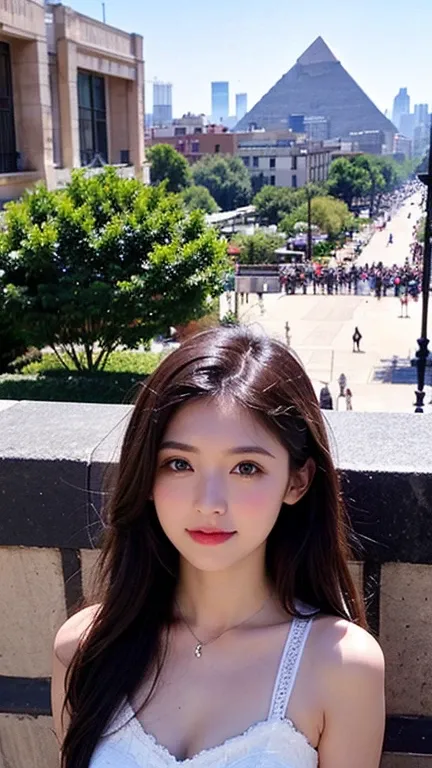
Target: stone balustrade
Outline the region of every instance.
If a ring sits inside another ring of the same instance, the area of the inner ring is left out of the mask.
[[[0,639],[0,766],[54,768],[58,765],[58,750],[51,723],[49,689],[52,641],[56,631],[88,588],[97,551],[102,483],[107,467],[116,461],[130,406],[4,401],[0,403]],[[378,636],[386,655],[388,720],[382,768],[432,768],[432,506],[432,417],[412,414],[328,413],[329,430],[336,463],[342,473],[344,490],[353,524],[363,548],[352,568],[365,594],[371,631]]]

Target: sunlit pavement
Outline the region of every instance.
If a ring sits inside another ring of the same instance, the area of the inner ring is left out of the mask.
[[[401,318],[401,304],[393,295],[378,300],[373,296],[327,296],[271,294],[264,296],[264,314],[255,295],[251,294],[248,303],[239,301],[239,315],[242,323],[263,329],[267,333],[285,341],[285,322],[290,326],[291,345],[303,362],[318,394],[323,382],[327,382],[332,393],[335,408],[345,409],[345,401],[337,398],[339,390],[337,380],[342,372],[347,378],[347,385],[353,393],[353,409],[361,411],[413,412],[416,384],[416,369],[411,367],[410,361],[417,349],[416,341],[420,333],[421,311],[421,297],[418,302],[411,301],[408,307],[408,318]],[[420,215],[420,196],[416,194],[414,206],[407,202],[382,232],[377,232],[363,252],[360,263],[383,261],[387,264],[404,263],[412,238],[413,225]],[[432,368],[428,368],[426,375],[426,410],[432,411],[431,398]],[[352,335],[356,325],[362,334],[361,353],[352,353]],[[387,247],[388,233],[393,233],[394,245]],[[226,307],[225,296],[222,301],[222,313]],[[408,220],[408,210],[413,213]]]

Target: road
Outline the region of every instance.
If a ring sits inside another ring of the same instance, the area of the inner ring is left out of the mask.
[[[376,231],[368,245],[364,248],[360,258],[362,264],[382,261],[385,266],[402,265],[410,254],[410,245],[413,239],[413,229],[419,218],[423,215],[420,208],[421,194],[417,193],[412,198],[408,199],[394,216],[383,231]],[[393,236],[393,244],[388,246],[388,240],[390,232]],[[412,213],[409,220],[408,213]]]
[[[345,409],[345,402],[337,400],[338,388],[337,380],[341,373],[345,374],[353,394],[353,410],[376,411],[409,412],[413,410],[416,370],[410,366],[410,360],[417,348],[416,340],[420,330],[421,301],[409,303],[409,318],[400,318],[400,301],[392,296],[378,300],[373,296],[327,296],[271,294],[264,296],[264,310],[263,314],[255,294],[250,294],[248,303],[240,303],[239,314],[241,322],[285,341],[285,323],[289,322],[292,347],[302,360],[318,394],[323,382],[329,383],[335,406]],[[361,256],[361,263],[382,261],[387,264],[404,263],[412,237],[412,227],[420,216],[420,196],[416,195],[412,206],[407,201],[383,232],[376,232]],[[352,353],[352,336],[355,326],[359,327],[363,336],[361,354]],[[430,411],[432,368],[427,371],[427,389],[425,401]],[[386,247],[390,230],[394,237],[394,245]],[[225,296],[220,304],[222,314],[227,310]]]

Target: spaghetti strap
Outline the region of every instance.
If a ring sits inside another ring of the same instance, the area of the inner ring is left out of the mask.
[[[268,719],[284,719],[285,715],[292,692],[305,645],[313,622],[312,618],[306,619],[294,617],[292,621],[281,659],[274,688],[269,712]]]

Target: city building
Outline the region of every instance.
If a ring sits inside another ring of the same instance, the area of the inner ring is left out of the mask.
[[[386,144],[392,145],[396,128],[379,110],[357,84],[334,55],[320,36],[300,57],[295,64],[278,82],[245,116],[236,127],[237,131],[246,130],[251,123],[265,130],[290,128],[290,115],[323,116],[329,123],[329,137],[347,139],[351,131],[380,130],[386,134]]]
[[[155,126],[169,126],[172,122],[173,117],[172,106],[172,84],[155,81],[153,84],[153,113],[152,124]]]
[[[411,139],[413,138],[415,125],[415,117],[414,113],[405,113],[400,116],[400,122],[399,120],[400,128],[400,133],[406,136]]]
[[[8,0],[0,0],[0,203],[20,196],[24,190],[39,180],[45,181],[50,189],[62,185],[69,179],[71,168],[106,163],[120,166],[119,172],[143,177],[144,161],[144,100],[143,41],[141,36],[126,33],[83,15],[59,4],[44,6],[43,0],[23,0],[13,3]]]
[[[427,125],[429,121],[429,104],[416,104],[414,107],[414,127],[422,125]]]
[[[312,141],[324,141],[330,138],[330,122],[325,116],[304,116],[304,128],[307,138]]]
[[[377,155],[385,154],[385,136],[383,131],[375,130],[356,132],[351,132],[349,138],[352,144],[352,151],[359,153],[363,153]]]
[[[174,119],[172,127],[162,129],[154,128],[146,134],[146,144],[150,146],[163,143],[168,144],[185,156],[190,163],[196,162],[205,155],[222,154],[234,155],[236,148],[236,135],[227,131],[226,127],[219,125],[207,124],[204,116],[186,115],[179,119]]]
[[[407,137],[401,134],[396,134],[394,138],[393,151],[393,155],[398,159],[410,159],[412,156],[412,141]]]
[[[272,186],[298,188],[310,182],[322,182],[327,179],[330,166],[333,159],[333,153],[339,149],[339,145],[324,144],[324,142],[306,142],[296,143],[296,137],[292,135],[285,138],[273,137],[270,131],[268,134],[254,134],[252,138],[246,134],[238,135],[237,154],[242,159],[252,178],[259,179],[261,184],[267,184]]]
[[[407,88],[400,88],[399,92],[394,99],[393,105],[392,120],[396,127],[400,130],[401,128],[401,119],[402,115],[410,114],[410,98],[408,93]]]
[[[240,93],[236,95],[236,122],[238,122],[247,114],[248,106],[248,98],[247,93]]]
[[[413,140],[413,156],[418,158],[423,157],[428,150],[429,146],[430,138],[430,121],[431,117],[429,115],[426,123],[423,123],[415,127],[414,131]]]
[[[288,128],[295,133],[301,133],[299,134],[305,133],[305,116],[298,114],[289,115],[288,124]]]
[[[212,122],[217,123],[224,123],[229,117],[229,82],[212,82],[211,87],[211,112]]]

